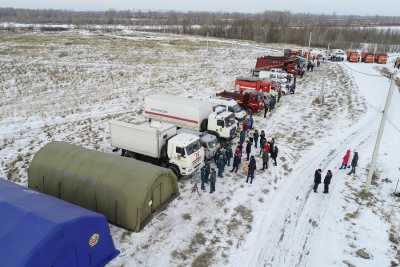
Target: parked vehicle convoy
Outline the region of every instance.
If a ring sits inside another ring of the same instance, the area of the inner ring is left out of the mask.
[[[226,111],[214,112],[211,102],[177,96],[162,94],[158,94],[145,97],[144,114],[147,118],[158,121],[172,123],[180,128],[190,129],[201,132],[207,132],[215,135],[219,138],[226,139],[232,139],[236,134],[236,125],[235,116],[232,112]]]
[[[247,110],[248,110],[254,114],[258,113],[264,109],[263,93],[252,89],[247,89],[240,92],[234,91],[235,92],[229,91],[223,91],[216,94],[217,97],[221,97],[227,99],[232,99],[236,101],[241,107]]]
[[[347,54],[347,59],[349,62],[356,63],[360,61],[361,57],[359,52],[355,51],[348,51]]]
[[[367,52],[362,52],[361,57],[361,61],[365,63],[374,63],[374,57],[373,53]]]
[[[379,53],[375,54],[375,63],[382,64],[387,64],[388,59],[388,55],[385,53]]]
[[[297,75],[297,68],[298,62],[299,60],[297,56],[288,57],[284,56],[264,56],[257,59],[255,70],[268,70],[274,68],[279,68],[285,70],[285,71],[294,75]]]
[[[216,111],[216,108],[220,107],[224,108],[225,111],[228,111],[234,113],[235,117],[238,121],[242,121],[246,116],[247,114],[246,112],[235,100],[231,99],[215,98],[211,98],[210,101],[212,103],[213,107],[213,111]]]
[[[168,123],[154,122],[141,122],[136,124],[119,121],[110,121],[111,141],[112,146],[117,149],[122,149],[121,155],[134,158],[164,167],[169,167],[178,177],[191,175],[201,167],[204,161],[204,150],[200,143],[200,138],[196,135],[185,133],[178,133],[176,126]]]

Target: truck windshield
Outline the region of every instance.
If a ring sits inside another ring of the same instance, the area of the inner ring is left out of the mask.
[[[212,149],[216,147],[218,143],[218,140],[216,139],[213,140],[207,143],[207,145],[208,149]]]
[[[232,107],[232,112],[237,113],[241,112],[242,110],[242,108],[237,104]]]
[[[235,118],[233,114],[232,114],[226,118],[225,119],[225,127],[229,127],[235,124],[236,122],[235,123]]]
[[[188,145],[186,148],[187,155],[190,155],[199,150],[201,146],[199,140],[196,141]]]

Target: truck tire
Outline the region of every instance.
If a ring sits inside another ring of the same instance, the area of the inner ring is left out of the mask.
[[[208,119],[205,119],[201,122],[200,127],[200,131],[203,132],[207,131],[208,121]]]
[[[174,173],[179,180],[181,177],[181,175],[179,169],[176,165],[172,164],[170,164],[169,167]]]

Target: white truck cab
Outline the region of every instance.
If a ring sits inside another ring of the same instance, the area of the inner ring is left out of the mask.
[[[167,123],[155,122],[146,122],[131,123],[120,121],[110,121],[111,141],[112,146],[117,149],[122,149],[122,155],[134,158],[161,166],[168,167],[173,170],[178,177],[190,175],[199,169],[204,161],[204,148],[201,146],[199,136],[187,133],[178,133],[175,125]]]
[[[211,113],[208,119],[208,130],[211,132],[216,132],[217,136],[229,139],[235,137],[236,133],[236,128],[237,130],[235,117],[233,113],[228,111],[219,111],[218,108],[215,112]]]
[[[235,117],[238,121],[242,121],[247,115],[246,111],[240,107],[240,106],[235,100],[231,99],[229,99],[211,98],[210,101],[213,105],[213,110],[216,111],[216,109],[221,107],[224,108],[224,111],[228,111],[234,113]]]
[[[204,149],[200,143],[199,137],[191,134],[181,133],[169,139],[167,149],[167,154],[169,159],[169,163],[178,167],[181,175],[186,176],[191,174],[197,170],[200,166],[204,160]]]

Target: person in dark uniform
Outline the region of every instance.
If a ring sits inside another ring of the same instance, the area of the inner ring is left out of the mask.
[[[322,192],[326,194],[329,193],[329,186],[331,182],[332,177],[332,173],[331,170],[328,170],[328,171],[324,179],[324,192]]]
[[[322,170],[321,169],[317,169],[315,172],[314,179],[314,185],[313,189],[316,194],[317,192],[318,187],[321,182],[321,174]]]

